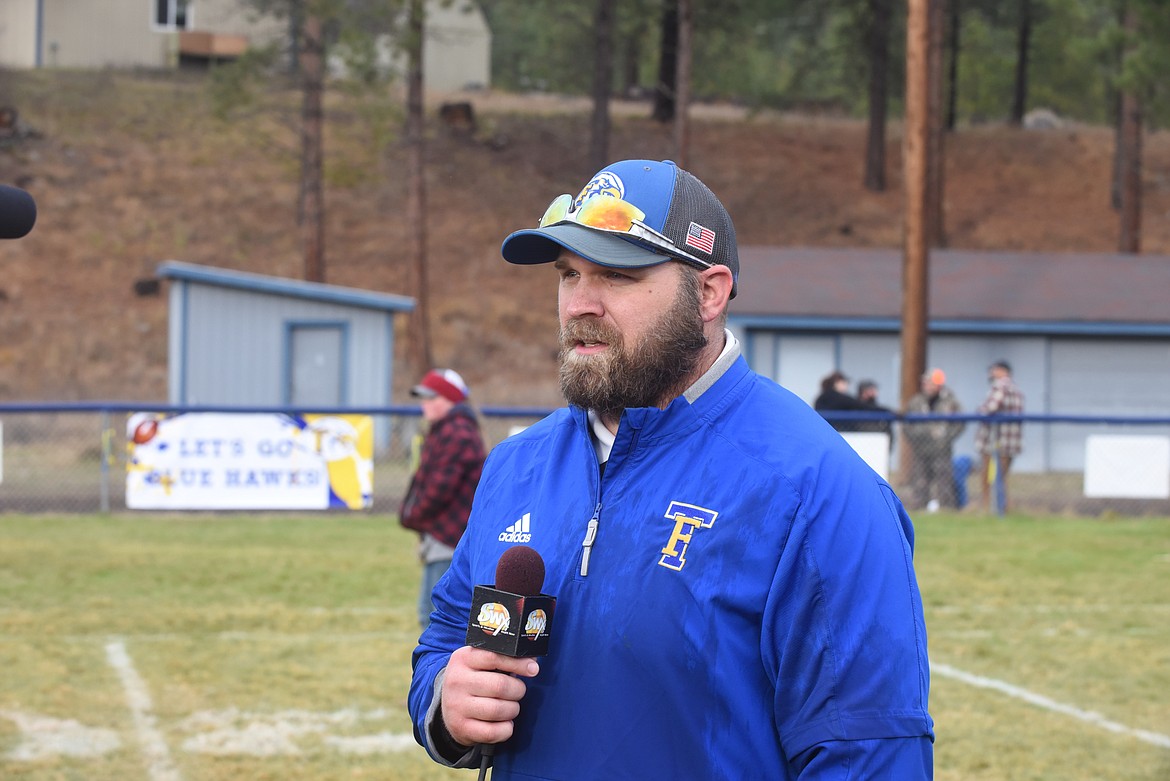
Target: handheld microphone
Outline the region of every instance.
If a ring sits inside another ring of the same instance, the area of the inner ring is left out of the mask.
[[[6,185],[0,185],[0,239],[18,239],[28,234],[35,224],[37,215],[35,202],[30,194],[24,190]]]
[[[467,645],[488,650],[512,657],[544,656],[548,653],[549,632],[557,598],[540,593],[545,575],[545,566],[540,554],[530,547],[519,545],[507,549],[497,563],[495,586],[475,586],[466,638]]]
[[[540,593],[545,575],[545,565],[539,553],[530,547],[519,545],[507,549],[497,562],[495,586],[476,586],[474,590],[466,639],[468,646],[482,648],[511,657],[542,656],[548,654],[548,644],[556,598]],[[484,780],[495,752],[496,744],[481,744],[480,781]]]

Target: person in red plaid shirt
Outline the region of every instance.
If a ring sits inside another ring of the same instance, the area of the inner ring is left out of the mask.
[[[420,558],[424,566],[418,606],[420,626],[424,629],[428,626],[433,607],[431,595],[435,585],[449,567],[455,547],[465,530],[486,454],[483,440],[475,414],[467,403],[469,391],[462,377],[452,369],[432,369],[411,389],[411,395],[420,399],[422,414],[429,427],[422,446],[418,465],[400,510],[400,522],[403,527],[417,531],[420,536]]]
[[[981,422],[976,433],[976,450],[982,457],[982,505],[985,512],[990,510],[990,487],[994,484],[1002,485],[1002,503],[999,509],[1005,512],[1008,506],[1007,476],[1014,459],[1022,451],[1022,423],[1017,420],[999,423]],[[1012,378],[1012,370],[1007,361],[1001,360],[989,366],[989,381],[991,386],[988,395],[977,411],[984,415],[1006,415],[1017,416],[1024,413],[1024,396]]]

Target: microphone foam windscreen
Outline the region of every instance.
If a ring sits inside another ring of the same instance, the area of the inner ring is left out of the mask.
[[[497,563],[495,589],[522,596],[535,596],[541,593],[545,575],[545,566],[541,555],[531,547],[520,545],[507,549]]]
[[[20,238],[29,233],[35,224],[37,215],[35,202],[30,194],[18,188],[0,184],[0,239],[15,239]]]

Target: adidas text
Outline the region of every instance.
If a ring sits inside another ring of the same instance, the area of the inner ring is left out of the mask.
[[[527,543],[531,541],[530,525],[531,513],[525,513],[522,518],[506,528],[498,537],[498,541],[510,543]]]

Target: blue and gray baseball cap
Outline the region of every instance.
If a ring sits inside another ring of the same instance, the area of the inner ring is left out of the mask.
[[[563,247],[599,265],[623,268],[647,267],[692,256],[703,263],[728,266],[733,276],[732,298],[737,294],[739,263],[734,225],[725,207],[703,182],[671,161],[627,160],[611,164],[597,173],[574,198],[562,196],[567,208],[566,219],[558,221],[555,216],[543,221],[541,227],[518,230],[504,240],[501,249],[504,259],[514,264],[540,264],[554,261]],[[597,196],[607,196],[633,206],[643,214],[638,222],[667,239],[666,243],[616,229],[600,230],[574,218],[588,201]],[[551,213],[561,198],[549,205]]]

